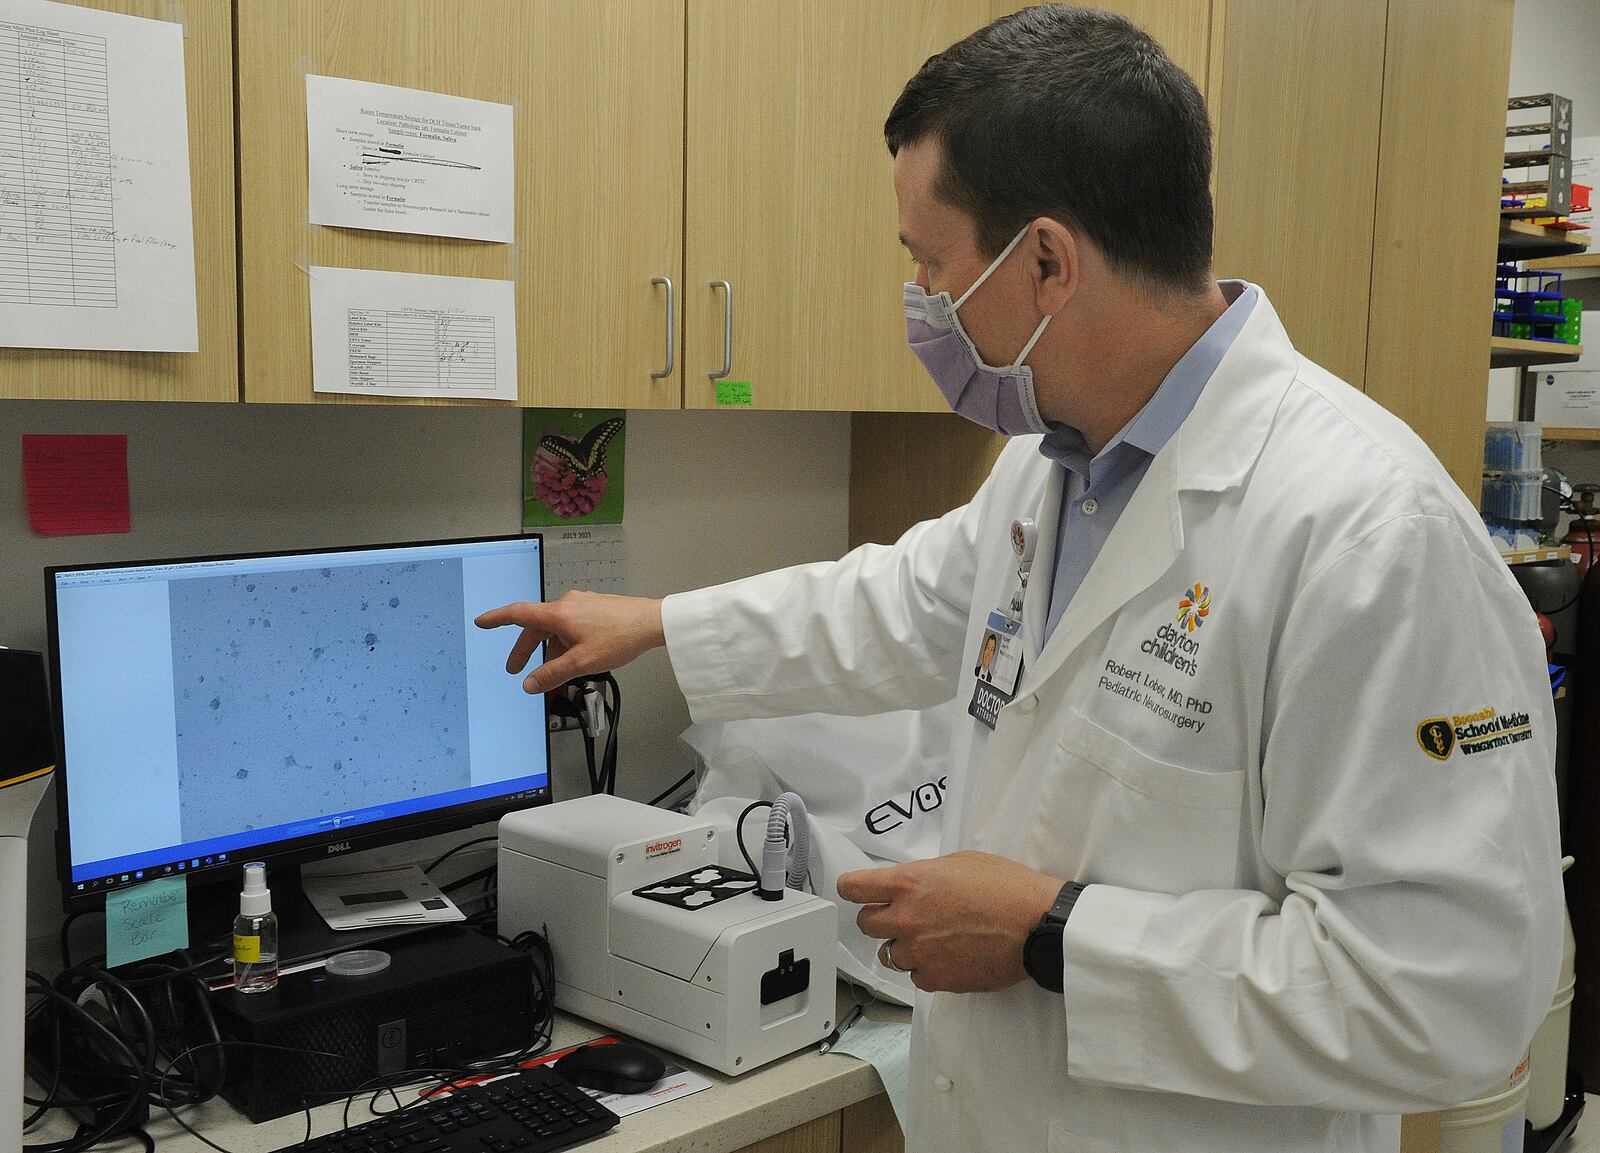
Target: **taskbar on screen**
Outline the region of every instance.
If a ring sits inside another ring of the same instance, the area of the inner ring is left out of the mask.
[[[432,809],[448,809],[447,815],[466,824],[475,809],[489,812],[526,802],[533,805],[549,793],[548,775],[525,779],[529,785],[510,794],[495,791],[508,782],[465,791],[476,794],[440,806],[437,798],[420,798],[333,817],[283,825],[103,860],[74,865],[68,891],[74,895],[87,895],[213,869],[250,858],[265,846],[269,856],[301,838],[331,838],[347,831],[352,840],[361,838],[375,822],[426,813]]]

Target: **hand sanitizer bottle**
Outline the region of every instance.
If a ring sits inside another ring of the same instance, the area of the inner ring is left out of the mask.
[[[239,912],[233,928],[233,967],[237,990],[243,993],[265,992],[274,988],[278,980],[278,918],[272,910],[270,890],[265,885],[265,863],[251,862],[244,865],[244,879]]]

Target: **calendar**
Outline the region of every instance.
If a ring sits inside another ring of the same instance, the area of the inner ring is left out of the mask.
[[[554,601],[571,588],[622,595],[626,593],[626,552],[622,525],[613,524],[545,528],[544,534],[545,600]]]

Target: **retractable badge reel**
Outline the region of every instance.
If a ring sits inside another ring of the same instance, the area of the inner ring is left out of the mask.
[[[1032,518],[1020,518],[1012,522],[1009,537],[1017,566],[1017,583],[1008,601],[991,612],[980,638],[973,671],[976,683],[968,713],[991,730],[995,728],[1000,710],[1014,698],[1022,669],[1022,612],[1031,566],[1037,543],[1037,525]]]
[[[1018,583],[1010,601],[1008,615],[1015,619],[1020,620],[1032,562],[1036,551],[1038,536],[1037,524],[1033,518],[1020,518],[1013,521],[1010,530],[1010,537],[1012,549],[1017,559],[1017,571]]]

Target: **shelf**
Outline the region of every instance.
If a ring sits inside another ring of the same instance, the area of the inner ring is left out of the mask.
[[[1527,340],[1504,337],[1490,337],[1490,368],[1527,367],[1543,364],[1573,363],[1582,357],[1582,346],[1546,341]]]
[[[1501,219],[1499,228],[1498,251],[1500,260],[1518,260],[1539,257],[1549,257],[1586,252],[1589,246],[1589,233],[1526,223],[1518,220]]]
[[[1579,252],[1565,255],[1556,255],[1526,260],[1527,271],[1573,271],[1588,270],[1600,272],[1600,252]]]
[[[1509,565],[1520,565],[1562,560],[1571,561],[1571,551],[1569,546],[1561,545],[1528,550],[1514,550],[1500,549],[1500,556]]]
[[[1541,437],[1548,440],[1567,441],[1600,441],[1600,428],[1564,427],[1546,427],[1541,430]]]
[[[1552,158],[1552,153],[1546,148],[1507,152],[1504,155],[1503,168],[1522,168],[1548,165]],[[1508,131],[1508,136],[1513,134]]]

